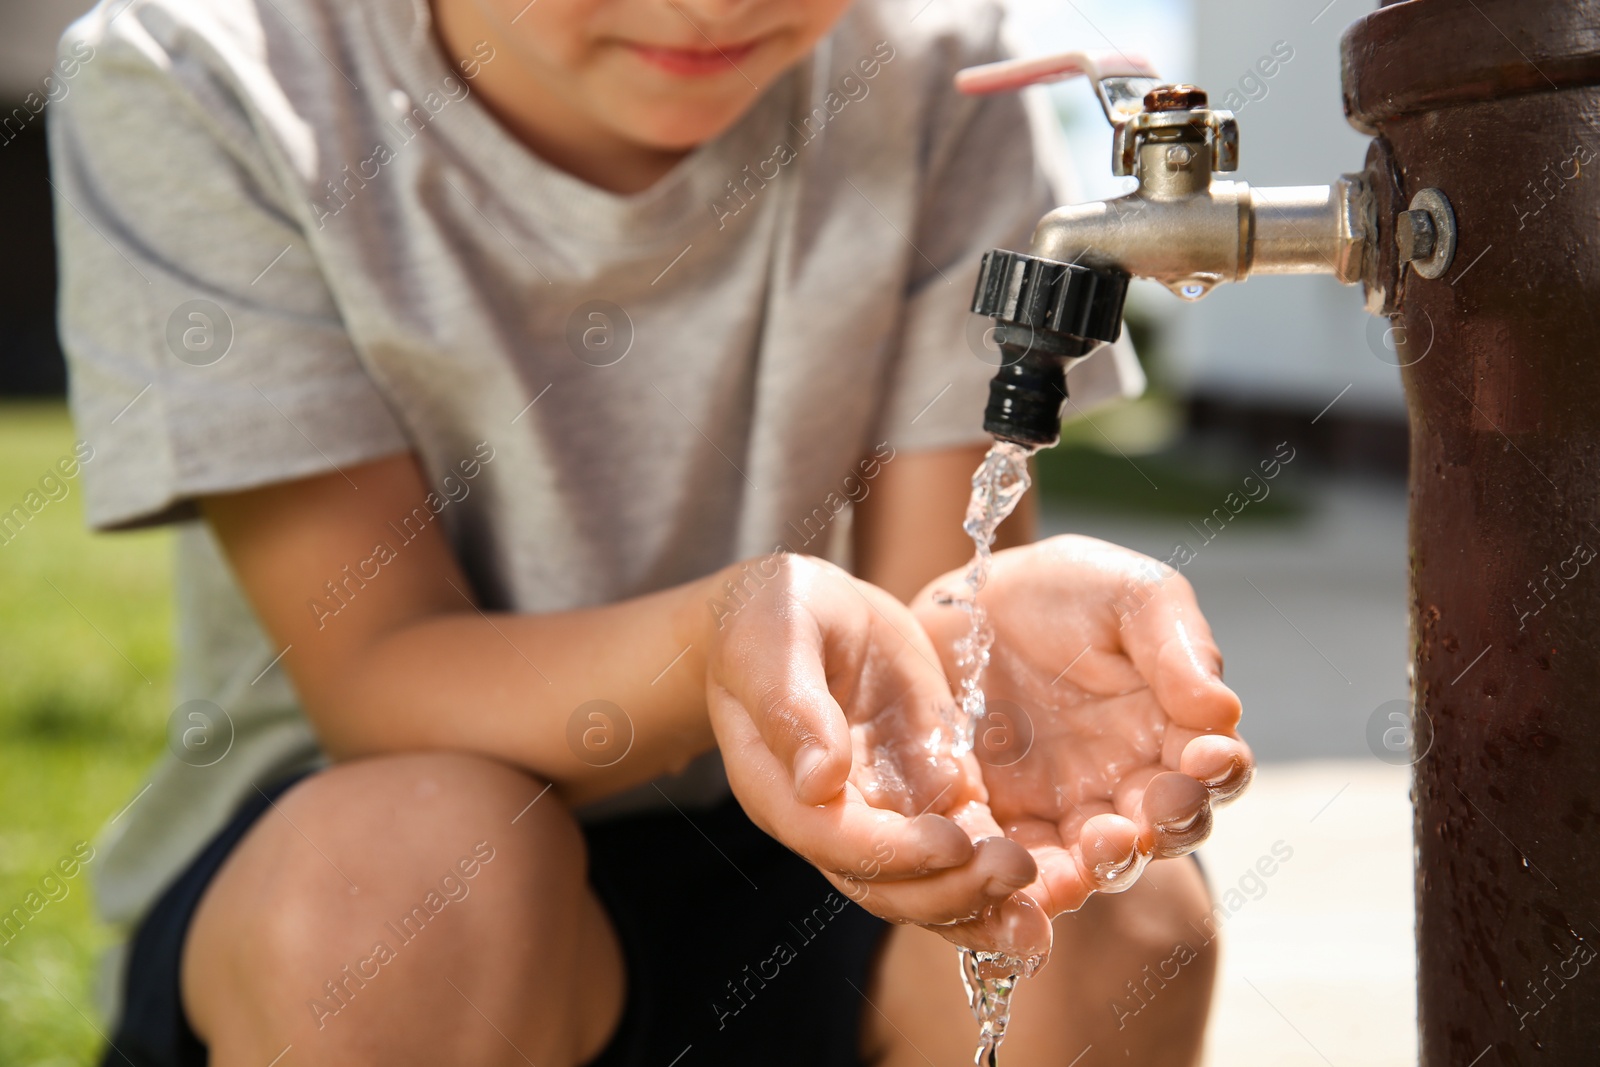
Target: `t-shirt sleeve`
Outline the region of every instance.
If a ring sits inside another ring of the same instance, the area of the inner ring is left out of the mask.
[[[358,356],[265,139],[273,122],[292,129],[293,115],[263,119],[260,107],[246,107],[239,78],[218,55],[227,49],[200,28],[178,26],[156,5],[123,6],[111,18],[102,4],[66,31],[59,56],[78,62],[70,93],[51,108],[50,139],[60,271],[60,329],[69,367],[70,400],[79,435],[94,451],[83,467],[88,521],[97,528],[129,527],[193,517],[195,497],[326,473],[408,448],[408,441]],[[271,106],[264,64],[247,76]]]
[[[1040,91],[963,98],[948,87],[954,66],[943,81],[949,98],[935,119],[947,134],[935,143],[915,240],[914,270],[906,302],[905,318],[884,415],[883,436],[897,447],[910,450],[950,447],[990,441],[982,429],[982,414],[997,357],[985,349],[981,336],[990,323],[969,311],[982,253],[998,247],[1026,252],[1039,219],[1057,205],[1077,198],[1063,136],[1046,96]],[[1069,419],[1108,401],[1141,394],[1145,381],[1124,330],[1121,341],[1104,347],[1069,371],[1068,390],[1073,402],[1062,414]],[[1006,51],[992,38],[986,48],[964,57],[961,67],[1005,58]]]

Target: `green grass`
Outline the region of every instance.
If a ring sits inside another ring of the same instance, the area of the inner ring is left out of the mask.
[[[81,478],[70,480],[68,496],[48,503],[9,541],[0,533],[0,914],[18,905],[80,840],[94,841],[103,823],[129,800],[163,744],[171,665],[170,533],[160,531],[104,536],[84,530]],[[93,988],[97,956],[112,937],[91,918],[89,884],[94,862],[67,883],[69,895],[45,905],[9,944],[0,946],[0,1064],[12,1067],[95,1063],[100,1044]],[[61,458],[72,455],[75,434],[60,403],[0,403],[0,513],[21,502]]]
[[[1156,519],[1180,518],[1198,522],[1225,506],[1230,492],[1246,499],[1252,491],[1260,497],[1236,513],[1239,522],[1296,520],[1308,513],[1308,500],[1295,489],[1299,473],[1263,483],[1257,463],[1271,455],[1248,456],[1236,449],[1215,444],[1203,448],[1184,436],[1182,404],[1170,393],[1153,386],[1141,398],[1108,406],[1086,417],[1070,417],[1063,423],[1059,445],[1036,454],[1035,481],[1046,505]],[[1142,356],[1154,349],[1148,337],[1139,340]],[[1243,481],[1249,474],[1257,477],[1247,488]]]
[[[1062,445],[1039,453],[1035,461],[1038,487],[1047,503],[1088,507],[1127,515],[1188,518],[1198,522],[1224,506],[1230,492],[1247,499],[1244,477],[1254,475],[1249,491],[1266,494],[1236,513],[1240,521],[1296,519],[1307,512],[1307,502],[1283,479],[1264,484],[1249,461],[1203,461],[1179,448],[1151,453],[1114,452],[1064,438]]]

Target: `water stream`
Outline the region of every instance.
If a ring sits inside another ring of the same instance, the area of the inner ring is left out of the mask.
[[[971,619],[967,634],[956,644],[957,666],[961,669],[960,698],[952,725],[958,755],[972,750],[978,722],[987,713],[981,679],[990,660],[993,632],[976,597],[987,581],[992,561],[992,548],[997,528],[1012,513],[1029,486],[1028,460],[1034,450],[1011,442],[997,440],[974,475],[964,527],[977,549],[959,592],[941,594],[940,602],[959,605]],[[993,1067],[1009,1021],[1011,997],[1019,981],[1035,972],[1043,961],[1014,959],[1001,953],[960,949],[961,974],[970,1005],[981,1029],[974,1062],[980,1067]]]

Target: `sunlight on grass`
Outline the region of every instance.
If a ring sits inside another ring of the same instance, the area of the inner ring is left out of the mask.
[[[17,505],[44,505],[24,523],[0,529],[0,919],[20,906],[27,918],[20,931],[0,928],[0,1063],[12,1067],[95,1063],[100,1044],[93,992],[96,957],[112,937],[91,920],[89,890],[94,861],[48,900],[40,883],[80,841],[94,841],[103,823],[126,803],[160,749],[168,712],[171,656],[170,534],[164,531],[92,536],[83,527],[81,478],[66,480],[67,496],[49,501],[39,482],[73,452],[74,436],[63,406],[57,403],[0,403],[0,515]]]

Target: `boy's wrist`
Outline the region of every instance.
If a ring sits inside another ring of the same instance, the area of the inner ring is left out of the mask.
[[[664,673],[676,676],[687,694],[692,689],[693,699],[686,701],[684,706],[692,710],[692,720],[682,724],[684,736],[694,738],[692,757],[716,747],[707,706],[708,665],[726,617],[728,591],[747,561],[739,561],[723,567],[682,587],[682,596],[672,616],[673,645],[683,651]]]
[[[684,596],[674,615],[675,645],[684,650],[681,660],[673,665],[672,672],[682,671],[697,685],[696,728],[702,730],[708,746],[715,746],[706,701],[709,669],[712,657],[732,618],[755,601],[767,584],[778,576],[785,553],[776,552],[735,561],[683,587]]]

